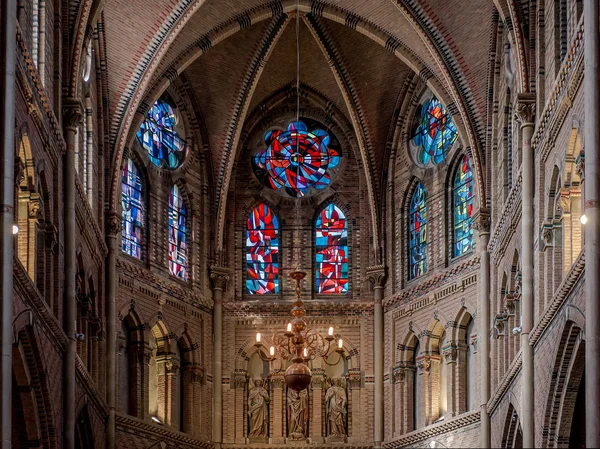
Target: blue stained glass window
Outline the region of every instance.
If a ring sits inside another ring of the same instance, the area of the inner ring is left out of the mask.
[[[306,124],[300,120],[289,124],[286,131],[273,130],[266,133],[264,141],[267,146],[256,154],[253,159],[254,170],[257,176],[265,186],[273,190],[283,189],[289,195],[295,197],[304,197],[313,188],[320,191],[325,188],[331,183],[332,175],[331,170],[340,164],[341,153],[330,144],[332,140],[329,133],[319,128],[309,132]]]
[[[329,204],[318,216],[315,223],[316,265],[316,291],[320,294],[344,294],[348,292],[348,257],[347,224],[346,218],[341,210],[333,204]]]
[[[457,257],[472,250],[473,242],[473,231],[472,227],[473,215],[473,177],[469,159],[467,155],[463,155],[461,162],[456,171],[453,186],[454,231],[453,257]]]
[[[426,197],[426,191],[423,185],[419,182],[415,189],[411,200],[409,212],[409,278],[414,279],[424,274],[427,270],[426,259],[427,237],[427,220]]]
[[[139,172],[137,168],[131,159],[127,159],[124,166],[122,177],[122,251],[131,256],[141,259],[141,252],[142,236],[145,223],[145,207],[143,197],[143,186]]]
[[[158,100],[147,113],[146,117],[137,133],[138,140],[146,151],[151,162],[158,167],[165,168],[175,169],[179,167],[183,161],[185,155],[186,143],[174,129],[178,121],[172,106],[168,103],[162,100]]]
[[[419,163],[426,165],[433,163],[438,164],[444,160],[448,152],[458,137],[458,132],[450,114],[448,114],[444,107],[437,98],[434,97],[426,101],[422,105],[418,119],[418,125],[412,139],[414,144],[418,148],[416,157]]]
[[[169,197],[169,252],[168,257],[170,274],[174,275],[183,280],[187,280],[188,276],[188,215],[186,206],[178,186],[174,185],[171,190]]]
[[[251,213],[247,221],[246,238],[246,266],[247,272],[246,289],[249,294],[279,294],[279,281],[278,277],[279,261],[278,221],[276,216],[266,204],[260,203]]]

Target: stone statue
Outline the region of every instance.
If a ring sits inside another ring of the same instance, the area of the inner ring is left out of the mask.
[[[295,440],[305,439],[307,437],[308,417],[308,390],[306,389],[299,392],[288,388],[287,396],[288,428],[288,435],[290,439]]]
[[[343,437],[347,436],[346,431],[347,403],[347,395],[345,390],[342,386],[342,380],[339,378],[334,378],[331,385],[325,395],[325,405],[327,424],[327,437]]]
[[[268,405],[270,401],[268,393],[264,386],[263,380],[259,378],[255,379],[250,378],[249,383],[248,405],[249,425],[249,437],[266,437],[268,428]]]

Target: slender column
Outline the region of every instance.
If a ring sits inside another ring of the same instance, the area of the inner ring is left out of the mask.
[[[491,448],[491,430],[490,419],[487,407],[487,403],[490,398],[490,368],[491,364],[490,353],[490,258],[488,249],[490,234],[490,214],[488,209],[481,207],[474,219],[474,228],[478,231],[479,237],[480,265],[480,275],[479,284],[480,288],[478,309],[479,325],[479,335],[478,337],[480,349],[480,383],[481,387],[480,394],[480,414],[481,418],[480,445],[483,448]]]
[[[222,314],[222,296],[226,283],[229,279],[229,270],[225,268],[215,266],[211,268],[211,278],[213,281],[213,300],[214,304],[213,313],[213,408],[213,442],[216,449],[220,449],[222,442],[222,429],[223,425],[222,420],[222,329],[223,325]]]
[[[535,447],[534,438],[534,371],[533,348],[528,342],[533,325],[533,275],[533,262],[534,240],[533,232],[534,210],[534,157],[531,145],[531,140],[534,130],[535,96],[531,94],[519,94],[516,107],[516,116],[521,124],[522,142],[522,252],[522,306],[521,329],[522,366],[521,389],[522,413],[521,420],[523,431],[523,447],[528,448]]]
[[[115,416],[116,410],[116,382],[117,378],[116,365],[117,350],[116,315],[116,287],[117,283],[116,270],[116,260],[118,248],[117,238],[121,231],[122,223],[121,218],[115,212],[111,212],[107,214],[106,225],[106,237],[108,252],[106,262],[106,330],[107,334],[106,347],[106,376],[107,382],[106,389],[107,393],[106,396],[109,409],[109,413],[106,425],[106,445],[107,449],[114,449],[116,442]]]
[[[0,272],[0,288],[2,292],[2,298],[0,308],[0,336],[2,355],[0,362],[0,395],[3,399],[0,408],[0,439],[2,449],[10,449],[11,445],[12,421],[11,399],[12,375],[12,339],[13,283],[13,245],[14,240],[12,232],[14,221],[14,140],[15,118],[15,69],[16,65],[15,56],[16,46],[15,42],[16,30],[16,0],[1,0],[0,5],[0,148],[2,163],[0,168],[2,180],[0,220],[0,263],[2,268]]]
[[[64,360],[64,418],[63,449],[74,449],[75,443],[75,364],[77,349],[77,341],[75,336],[77,315],[76,308],[76,241],[75,198],[75,150],[77,130],[82,121],[82,105],[78,99],[67,99],[64,105],[63,118],[66,147],[64,175],[64,247],[65,251],[64,260],[64,315],[63,326],[68,339],[68,344]]]
[[[383,380],[384,363],[383,359],[384,337],[383,308],[382,310],[383,289],[386,276],[386,271],[385,266],[381,265],[367,268],[367,279],[373,283],[374,295],[374,391],[374,448],[380,448],[383,440],[384,418],[383,413],[384,409]]]
[[[585,309],[586,316],[585,329],[586,344],[585,349],[586,373],[585,377],[586,405],[586,447],[600,447],[600,428],[598,424],[600,416],[600,306],[598,299],[600,272],[600,173],[599,161],[600,129],[597,125],[600,121],[600,78],[599,7],[598,0],[585,0],[584,5],[584,25],[585,59],[584,78],[585,108],[584,138],[585,146],[585,179],[584,183],[585,199],[585,213],[587,220],[585,227]]]

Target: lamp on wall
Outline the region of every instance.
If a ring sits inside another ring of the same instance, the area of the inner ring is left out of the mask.
[[[301,282],[306,277],[306,273],[298,269],[289,274],[296,284],[295,289],[296,299],[291,310],[292,320],[287,325],[286,331],[280,331],[275,333],[272,338],[268,356],[263,354],[263,336],[259,331],[256,335],[256,341],[257,353],[263,361],[273,361],[278,358],[291,364],[286,370],[284,377],[286,385],[293,390],[298,391],[304,390],[310,384],[312,376],[310,369],[306,363],[320,356],[326,364],[331,366],[337,365],[344,355],[343,340],[338,338],[337,345],[331,343],[335,340],[333,327],[329,327],[327,335],[323,335],[315,329],[307,329],[307,324],[304,319],[305,313],[304,304],[301,298]],[[338,354],[335,362],[330,359],[334,354]]]

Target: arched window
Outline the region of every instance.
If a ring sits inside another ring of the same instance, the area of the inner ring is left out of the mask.
[[[138,139],[140,143],[147,152],[151,162],[158,167],[174,169],[178,168],[182,163],[185,155],[186,145],[185,141],[176,130],[178,119],[173,107],[167,102],[163,100],[158,100],[150,109],[137,134]]]
[[[453,187],[453,257],[457,257],[462,255],[471,251],[473,246],[473,231],[472,227],[473,215],[473,177],[469,159],[467,155],[463,155],[460,163],[456,170],[454,178]]]
[[[246,240],[246,264],[247,270],[246,287],[248,294],[279,294],[279,281],[278,277],[279,263],[279,229],[277,217],[266,204],[262,203],[253,209],[247,221]]]
[[[187,209],[178,186],[174,185],[170,191],[169,200],[169,253],[168,257],[170,274],[178,277],[183,280],[187,280],[188,276],[188,222]]]
[[[139,172],[132,159],[127,159],[123,169],[122,182],[122,251],[131,256],[141,259],[142,234],[145,223],[145,208],[143,198],[143,186]]]
[[[321,294],[344,294],[348,292],[348,250],[346,217],[340,209],[333,204],[329,204],[321,212],[316,219],[315,228],[316,262],[316,293]]]
[[[414,279],[424,274],[427,270],[426,261],[427,235],[427,220],[426,197],[426,190],[420,181],[415,188],[410,204],[409,215],[409,279]]]
[[[416,126],[411,140],[414,147],[414,155],[418,163],[424,166],[441,163],[445,158],[448,152],[458,137],[458,133],[451,116],[437,98],[432,97],[422,103],[416,118]]]

